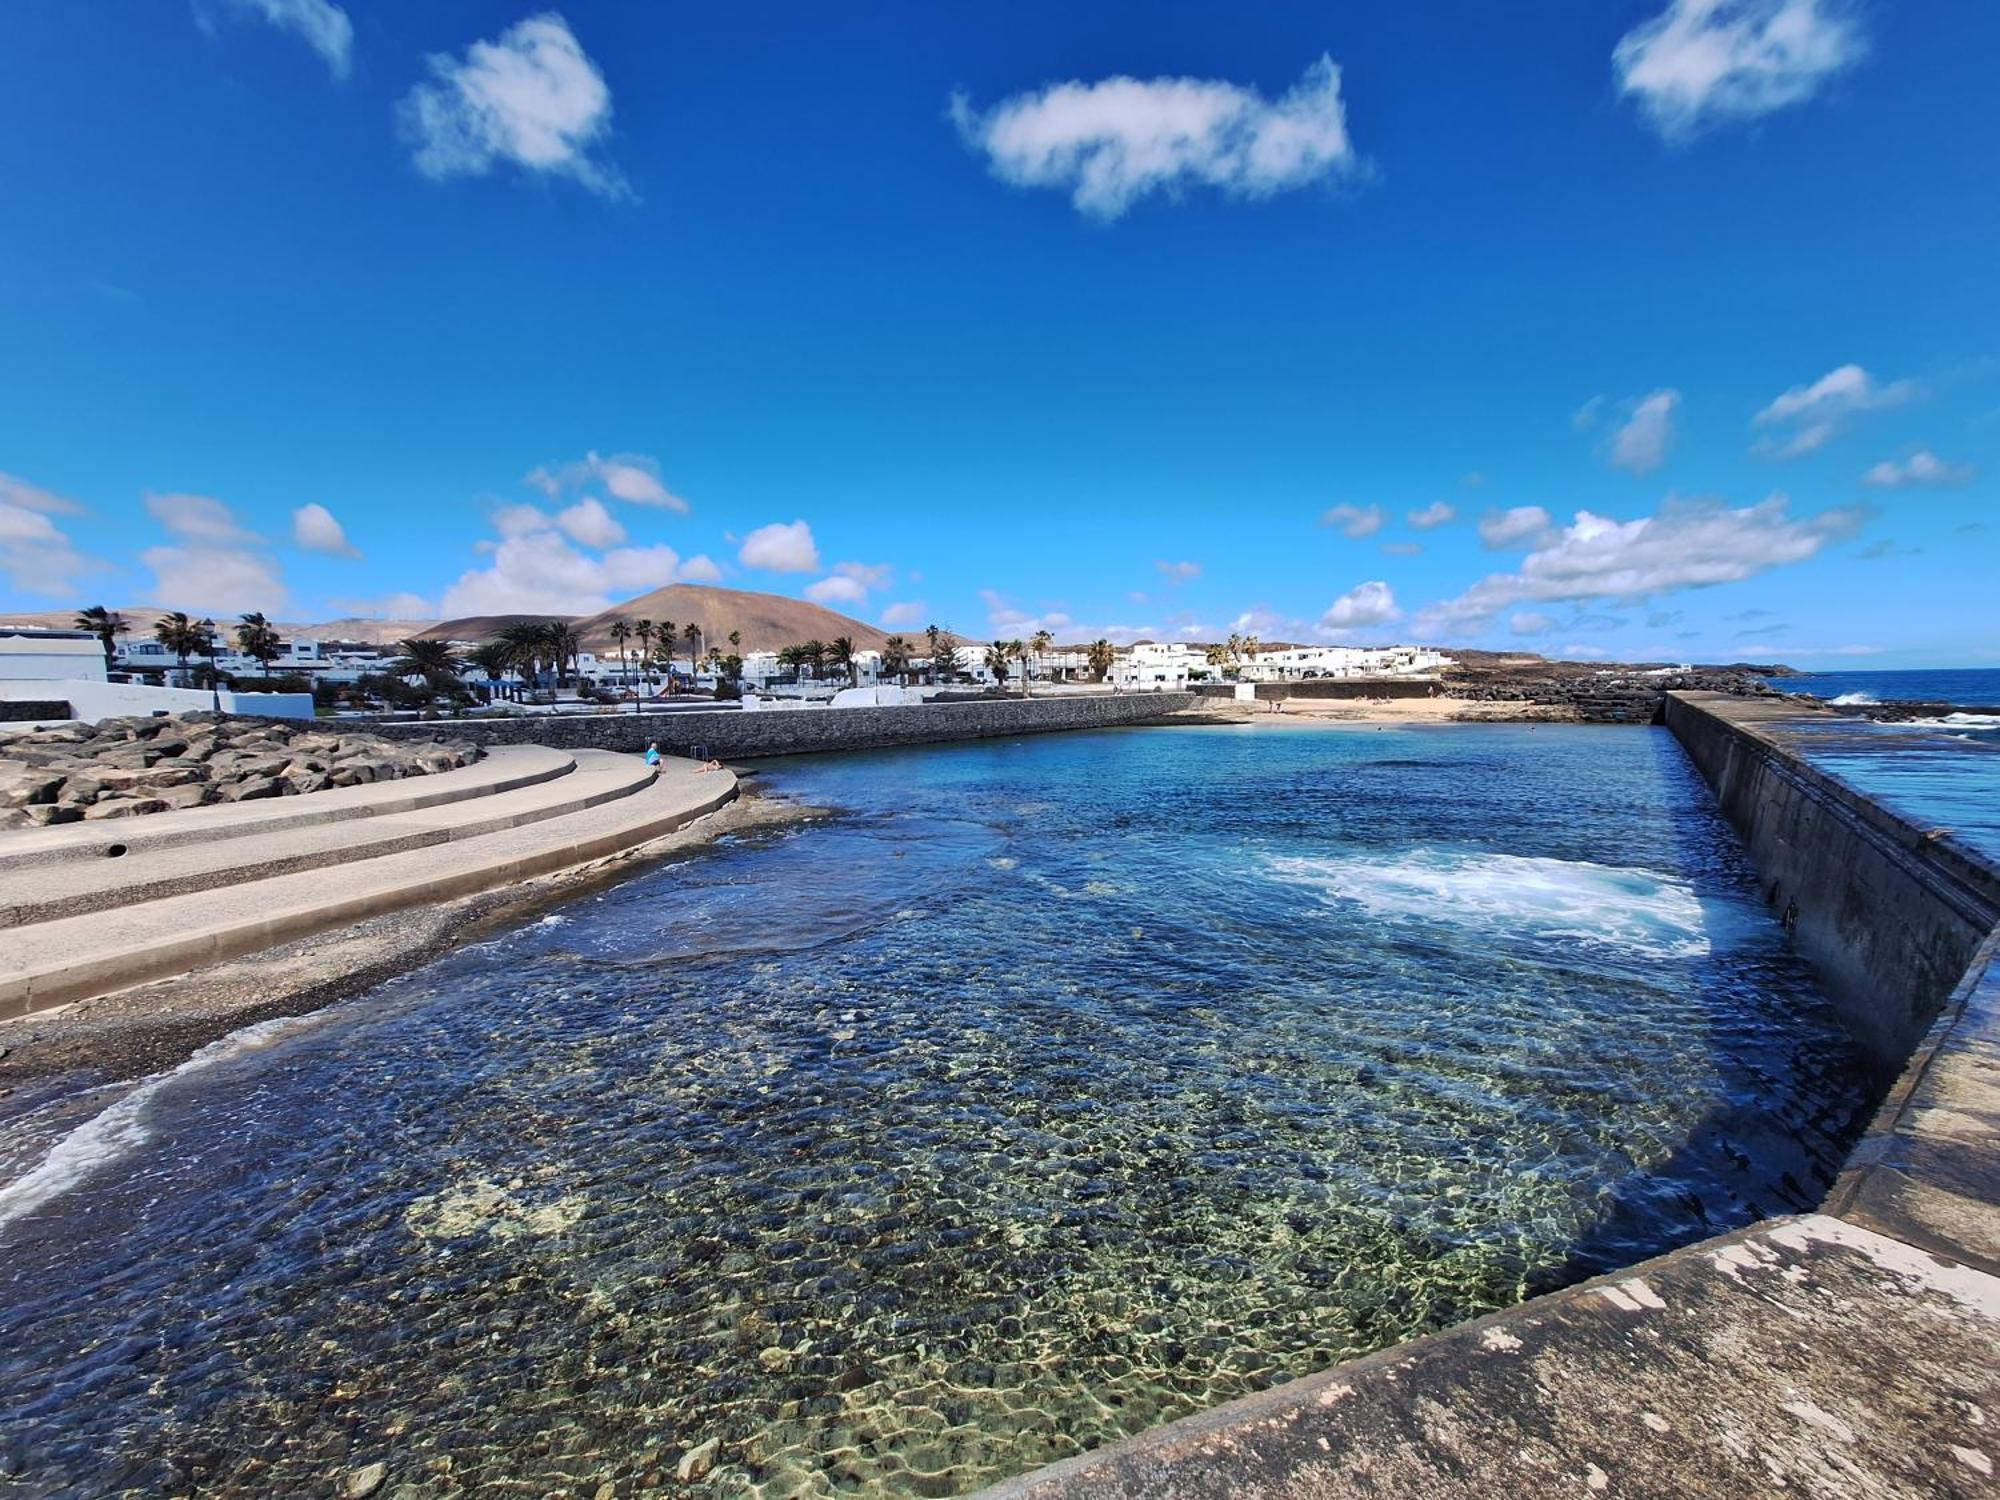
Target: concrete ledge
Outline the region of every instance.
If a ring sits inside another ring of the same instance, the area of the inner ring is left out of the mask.
[[[1895,1496],[1990,1497],[2000,1438],[1991,1414],[2000,1400],[2000,1279],[1946,1264],[1873,1232],[1819,1215],[1770,1222],[1254,1396],[982,1491],[979,1500],[1399,1500],[1561,1494],[1639,1497]]]
[[[738,794],[734,774],[675,766],[660,781],[620,803],[615,812],[583,811],[445,846],[413,850],[347,866],[336,890],[314,871],[278,876],[249,885],[132,906],[122,928],[91,915],[19,929],[0,958],[0,1020],[92,997],[400,909],[472,894],[604,858],[662,837],[725,805]]]

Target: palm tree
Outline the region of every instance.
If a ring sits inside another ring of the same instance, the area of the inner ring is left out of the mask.
[[[810,668],[815,679],[822,676],[827,662],[828,650],[826,643],[817,639],[810,639],[800,647],[802,664]]]
[[[733,654],[741,654],[741,631],[732,629],[727,636],[727,640]]]
[[[896,677],[900,680],[906,674],[912,647],[905,637],[898,634],[890,636],[886,641],[882,653],[882,670],[884,675]]]
[[[421,676],[434,696],[451,694],[459,685],[457,669],[461,661],[457,651],[449,642],[412,637],[399,642],[400,654],[391,664],[391,670],[401,677]]]
[[[94,605],[79,611],[75,621],[77,628],[88,631],[99,639],[104,654],[107,673],[111,668],[115,659],[117,637],[129,633],[129,625],[122,616],[101,605]]]
[[[216,622],[211,618],[205,617],[194,624],[200,640],[199,650],[208,658],[207,670],[212,696],[212,710],[219,714],[222,710],[217,662],[219,647]]]
[[[241,616],[234,632],[237,644],[242,653],[258,661],[264,669],[264,676],[269,676],[272,661],[280,654],[281,642],[277,633],[262,612],[251,612]]]
[[[629,684],[629,667],[627,661],[627,643],[635,633],[632,625],[622,617],[615,617],[607,630],[608,636],[617,644],[621,661],[621,680]]]
[[[1045,659],[1051,650],[1054,643],[1053,635],[1046,628],[1036,631],[1031,640],[1032,649],[1037,659]],[[1023,682],[1024,696],[1028,693],[1028,672],[1024,663],[1024,678]]]
[[[1241,657],[1244,643],[1244,637],[1238,633],[1232,632],[1227,641],[1227,652],[1230,660],[1235,661]]]
[[[1022,696],[1029,696],[1028,671],[1027,663],[1028,651],[1027,643],[1017,637],[1007,643],[1008,654],[1011,659],[1020,663],[1022,675]]]
[[[155,624],[155,638],[177,657],[180,679],[184,685],[187,677],[187,663],[190,655],[199,654],[204,648],[204,638],[198,624],[183,611],[173,611],[162,616]]]
[[[566,685],[566,669],[578,665],[581,652],[581,642],[572,627],[564,621],[550,621],[541,627],[544,645],[556,675],[556,685],[559,690]]]
[[[471,653],[470,660],[483,671],[487,680],[489,700],[497,696],[498,682],[508,671],[518,665],[513,648],[503,639],[495,638],[482,644]]]
[[[496,639],[506,650],[510,665],[519,670],[525,681],[536,687],[540,686],[540,668],[546,659],[547,639],[544,626],[540,622],[522,621],[504,628]]]
[[[697,622],[689,621],[683,629],[683,638],[689,650],[691,673],[692,674],[698,659],[698,649],[702,636],[701,626]]]
[[[1247,660],[1253,663],[1262,648],[1260,640],[1256,636],[1252,635],[1245,638],[1243,648]]]
[[[1009,643],[995,639],[985,651],[984,666],[994,677],[998,685],[1004,689],[1009,667],[1010,650]]]
[[[835,637],[828,647],[828,659],[831,667],[849,679],[850,685],[858,685],[858,667],[855,661],[855,643],[851,637],[843,635]]]
[[[779,669],[791,672],[794,683],[798,680],[799,669],[804,665],[806,655],[804,646],[792,644],[780,648],[776,655]]]
[[[925,629],[930,653],[932,683],[940,686],[956,674],[956,642],[949,628],[932,624]]]
[[[1089,646],[1087,652],[1087,660],[1096,680],[1102,682],[1106,677],[1113,663],[1115,654],[1108,640],[1100,638]]]

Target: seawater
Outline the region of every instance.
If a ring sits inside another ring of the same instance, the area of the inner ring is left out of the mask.
[[[1970,707],[2000,707],[2000,668],[1960,668],[1875,671],[1864,670],[1808,673],[1766,680],[1780,691],[1805,694],[1849,705],[1864,705],[1900,701],[1947,703]]]
[[[1386,730],[1149,729],[770,764],[768,782],[829,816],[690,854],[319,1015],[239,1033],[168,1075],[18,1117],[0,1207],[0,1471],[30,1495],[317,1493],[375,1460],[409,1493],[626,1494],[672,1476],[680,1454],[716,1439],[709,1494],[946,1496],[1730,1226],[1815,1204],[1864,1117],[1868,1089],[1835,1019],[1757,901],[1752,872],[1674,743],[1661,730],[1487,726]]]

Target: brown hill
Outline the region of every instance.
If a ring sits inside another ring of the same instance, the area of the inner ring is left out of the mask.
[[[544,624],[558,621],[573,624],[579,617],[567,615],[549,615],[521,613],[454,618],[433,624],[423,631],[424,639],[466,642],[483,642],[514,626],[522,624]]]
[[[575,628],[586,650],[616,649],[607,631],[614,620],[670,622],[682,633],[691,622],[701,627],[704,647],[713,644],[726,650],[730,632],[740,632],[742,651],[773,650],[814,639],[829,642],[842,634],[853,639],[857,649],[880,649],[888,638],[886,632],[808,601],[762,593],[681,583],[652,591],[576,623]]]
[[[391,620],[350,617],[318,624],[273,621],[273,627],[284,640],[346,641],[370,644],[389,644],[428,630],[435,623],[427,620]],[[63,629],[75,628],[75,609],[44,611],[0,611],[0,623]],[[129,627],[128,639],[151,639],[156,623],[168,611],[152,606],[126,606],[115,609]],[[226,631],[235,627],[236,615],[217,615],[217,624]]]

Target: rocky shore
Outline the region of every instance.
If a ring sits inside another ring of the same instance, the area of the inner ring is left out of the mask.
[[[200,713],[171,717],[125,718],[16,731],[0,736],[0,830],[142,815],[218,803],[259,800],[451,770],[480,759],[480,747],[466,742],[400,742],[365,733],[327,731],[311,725]]]

